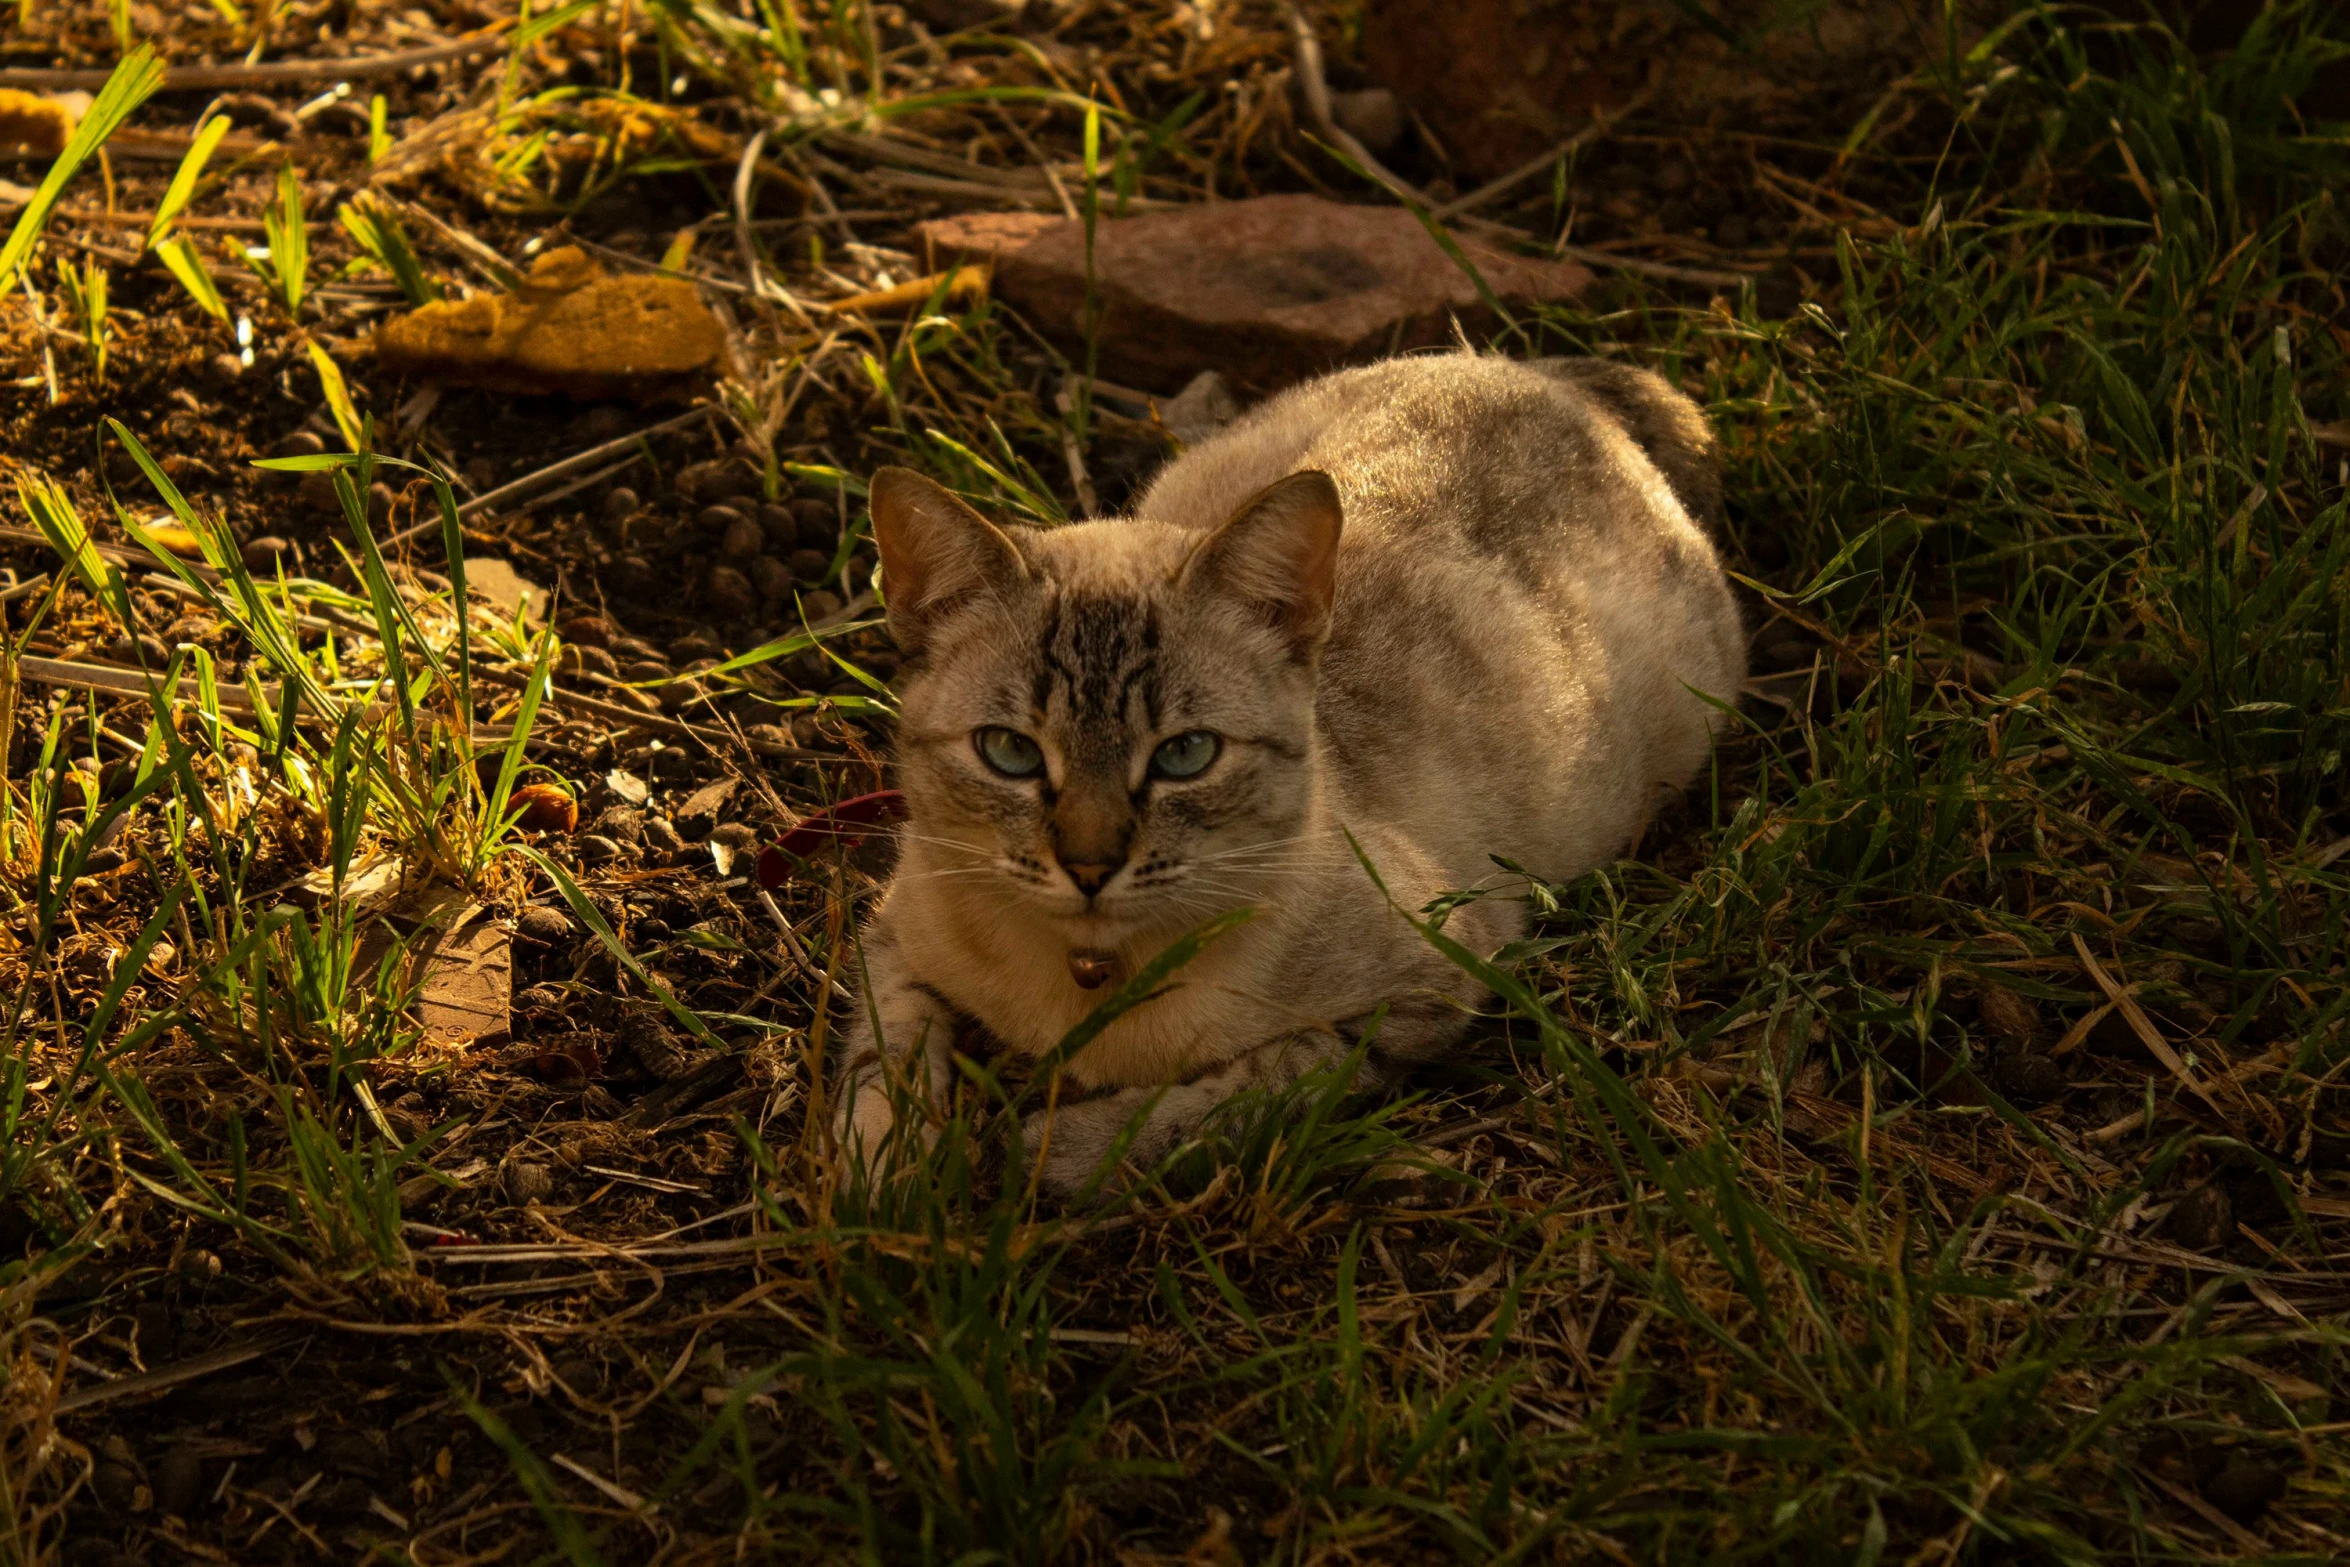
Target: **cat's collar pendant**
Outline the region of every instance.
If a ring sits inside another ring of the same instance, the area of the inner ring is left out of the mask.
[[[1115,954],[1097,949],[1080,949],[1071,949],[1069,956],[1069,969],[1072,979],[1082,990],[1097,990],[1116,976],[1117,962]]]

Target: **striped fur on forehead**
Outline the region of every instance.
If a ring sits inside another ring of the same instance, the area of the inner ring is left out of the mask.
[[[1039,714],[1062,714],[1080,736],[1123,741],[1118,732],[1135,721],[1138,703],[1142,724],[1154,730],[1162,720],[1162,610],[1153,596],[1141,593],[1113,593],[1056,586],[1049,588],[1036,649],[1033,702]]]

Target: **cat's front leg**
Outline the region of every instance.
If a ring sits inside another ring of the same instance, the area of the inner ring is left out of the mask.
[[[1098,1172],[1131,1123],[1139,1123],[1122,1157],[1126,1163],[1147,1170],[1197,1133],[1216,1110],[1243,1091],[1279,1089],[1313,1070],[1344,1063],[1351,1047],[1334,1033],[1318,1032],[1283,1035],[1180,1083],[1126,1088],[1034,1113],[1023,1121],[1023,1143],[1043,1191],[1062,1200],[1077,1195]]]
[[[913,974],[887,933],[869,934],[865,950],[870,996],[847,1031],[836,1088],[834,1124],[843,1153],[856,1164],[867,1164],[883,1158],[898,1118],[891,1084],[916,1094],[925,1106],[937,1106],[944,1095],[958,1018],[943,996]],[[927,1145],[934,1132],[927,1124],[911,1129]]]

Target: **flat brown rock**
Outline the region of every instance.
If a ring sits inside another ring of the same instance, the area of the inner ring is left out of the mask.
[[[1207,204],[1097,224],[1094,267],[1101,312],[1098,340],[1102,373],[1145,388],[1172,391],[1203,370],[1215,369],[1244,391],[1260,393],[1334,367],[1451,340],[1455,318],[1472,332],[1493,322],[1476,284],[1408,211],[1391,207],[1349,206],[1302,194]],[[1024,214],[984,214],[935,221],[919,227],[936,263],[992,258],[995,293],[1073,356],[1083,354],[1085,337],[1085,256],[1082,224]],[[1517,257],[1462,237],[1461,249],[1506,307],[1565,301],[1587,288],[1593,276],[1578,265]]]
[[[678,391],[715,365],[724,349],[723,331],[689,282],[668,277],[608,274],[576,247],[562,247],[539,256],[528,279],[513,293],[429,304],[384,324],[374,336],[374,353],[382,368],[503,391],[568,395],[580,399],[648,398]]]

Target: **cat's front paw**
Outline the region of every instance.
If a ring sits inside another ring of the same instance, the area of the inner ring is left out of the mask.
[[[1023,1119],[1022,1140],[1040,1190],[1063,1202],[1079,1196],[1101,1174],[1104,1188],[1116,1183],[1118,1172],[1103,1170],[1116,1153],[1124,1166],[1147,1169],[1173,1150],[1194,1122],[1169,1102],[1168,1090],[1137,1087],[1058,1106]]]

